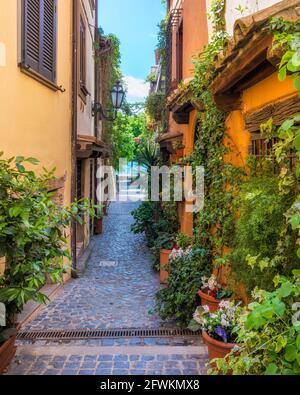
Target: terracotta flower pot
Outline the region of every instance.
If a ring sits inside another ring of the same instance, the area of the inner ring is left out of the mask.
[[[16,337],[16,333],[15,335],[11,337],[0,346],[0,374],[3,374],[11,362],[15,354],[17,348],[15,345]]]
[[[95,234],[102,234],[103,232],[103,218],[99,218],[95,219]]]
[[[176,150],[176,155],[177,159],[179,159],[183,157],[184,155],[184,149],[182,148]]]
[[[221,301],[222,300],[228,300],[226,299],[217,299],[207,294],[200,290],[197,292],[201,299],[201,304],[202,306],[206,305],[208,306],[210,311],[213,312],[218,310],[219,308],[219,304]]]
[[[211,360],[215,358],[223,358],[228,354],[232,351],[231,350],[237,345],[234,343],[225,343],[214,339],[210,336],[209,336],[207,332],[203,331],[202,334],[203,339],[205,343],[208,347],[208,351],[209,359]]]
[[[162,284],[166,284],[169,274],[165,269],[165,266],[168,264],[169,260],[169,255],[171,254],[172,250],[162,249],[160,251],[160,283]]]

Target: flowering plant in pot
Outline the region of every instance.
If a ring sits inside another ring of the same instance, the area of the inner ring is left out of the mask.
[[[232,291],[228,288],[222,286],[218,281],[216,275],[211,275],[209,278],[204,275],[201,279],[202,282],[201,289],[197,292],[201,299],[201,304],[209,307],[210,311],[215,311],[219,309],[219,304],[222,299],[229,299],[232,295]]]
[[[238,336],[240,317],[243,313],[243,309],[240,305],[230,301],[226,301],[222,300],[219,305],[220,309],[214,312],[209,310],[208,306],[199,306],[194,313],[193,319],[188,327],[192,330],[202,330],[203,338],[208,347],[208,353],[211,360],[215,358],[223,358],[234,349],[238,349],[239,348],[236,342]]]
[[[177,248],[176,242],[174,240],[174,235],[166,233],[162,233],[164,234],[160,234],[160,235],[156,241],[156,245],[159,244],[160,248],[160,280],[161,284],[165,284],[167,281],[168,276],[168,272],[166,268],[169,262],[170,256],[171,255],[173,250]]]
[[[1,219],[0,234],[0,256],[5,257],[5,271],[0,277],[0,309],[1,313],[0,332],[0,374],[6,368],[15,352],[14,343],[18,326],[16,320],[17,314],[21,312],[25,303],[32,300],[42,304],[48,299],[40,290],[49,278],[53,283],[62,282],[62,276],[68,269],[70,254],[66,235],[72,221],[83,224],[85,216],[96,217],[95,210],[96,206],[92,206],[88,200],[81,200],[74,203],[68,208],[55,202],[53,192],[49,192],[49,186],[55,178],[54,171],[45,171],[39,177],[33,170],[26,170],[25,164],[35,165],[39,162],[33,158],[16,157],[16,159],[0,160],[0,215]]]

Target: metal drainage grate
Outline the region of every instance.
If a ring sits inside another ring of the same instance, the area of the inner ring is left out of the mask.
[[[33,331],[22,331],[18,333],[17,338],[20,340],[61,340],[59,339],[68,340],[80,340],[84,339],[123,338],[139,337],[146,338],[174,337],[191,336],[199,336],[201,331],[193,332],[187,329],[170,329],[165,328],[161,329],[127,329],[83,330],[55,330]]]

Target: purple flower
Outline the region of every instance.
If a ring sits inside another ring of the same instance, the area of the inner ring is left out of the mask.
[[[215,329],[215,334],[222,338],[223,342],[227,343],[228,339],[228,336],[226,330],[221,326],[217,326]]]

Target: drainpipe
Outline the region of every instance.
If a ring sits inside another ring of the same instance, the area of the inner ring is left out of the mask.
[[[77,36],[78,4],[78,0],[73,0],[72,3],[72,113],[71,148],[71,202],[74,202],[76,200],[76,196],[77,164],[77,88],[78,84],[77,63]],[[77,278],[76,270],[77,266],[76,249],[76,222],[72,220],[71,229],[71,245],[72,265],[72,269],[71,274],[73,278]]]

